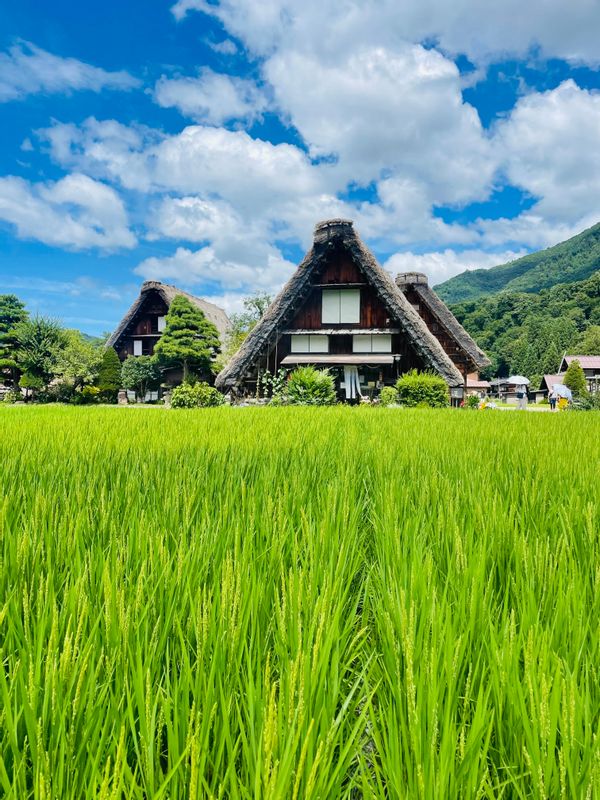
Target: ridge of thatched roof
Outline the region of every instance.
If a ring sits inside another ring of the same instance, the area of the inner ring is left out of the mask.
[[[156,281],[149,281],[142,283],[139,295],[126,313],[116,329],[107,342],[105,346],[115,346],[141,307],[149,292],[156,291],[161,297],[168,307],[176,296],[182,295],[203,312],[205,316],[217,328],[222,345],[230,326],[229,319],[223,309],[203,299],[190,294],[175,286]]]
[[[489,359],[464,328],[446,305],[429,285],[427,277],[424,273],[415,272],[399,273],[396,277],[396,284],[402,293],[408,289],[413,290],[437,321],[467,354],[478,369],[482,369],[491,363]]]
[[[325,266],[330,253],[336,248],[344,249],[363,273],[368,281],[375,289],[394,320],[408,336],[414,348],[428,366],[436,370],[450,386],[463,386],[463,378],[436,338],[431,333],[422,319],[395,285],[391,277],[377,262],[355,232],[352,221],[335,219],[317,223],[313,245],[301,263],[233,357],[217,377],[215,384],[221,390],[228,391],[237,387],[272,341],[273,335],[277,336],[310,290],[310,278],[313,273]]]

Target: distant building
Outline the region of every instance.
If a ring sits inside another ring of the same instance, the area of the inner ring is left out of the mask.
[[[564,354],[559,371],[564,375],[569,365],[575,360],[579,361],[585,375],[589,392],[596,392],[600,390],[600,356],[570,355]]]
[[[129,356],[153,355],[155,346],[165,329],[165,319],[172,300],[179,295],[183,295],[202,311],[206,317],[217,328],[222,347],[229,328],[229,320],[224,310],[202,298],[196,297],[174,286],[155,281],[146,281],[142,285],[139,295],[125,315],[117,328],[107,342],[107,346],[113,346],[122,362]],[[177,370],[167,372],[166,378],[168,382],[176,382],[182,378]]]
[[[548,374],[543,376],[539,388],[535,393],[536,402],[547,399],[552,390],[553,384],[563,384],[566,371],[569,365],[575,360],[579,361],[585,375],[587,384],[588,391],[592,392],[596,392],[600,391],[600,356],[590,356],[565,354],[562,359],[558,374]]]
[[[444,379],[455,399],[462,398],[468,373],[490,363],[438,297],[429,289],[425,276],[411,273],[416,279],[399,280],[398,286],[359,239],[351,221],[335,219],[316,225],[313,246],[295,272],[216,380],[216,387],[237,395],[255,394],[259,373],[305,364],[331,368],[340,398],[354,399],[356,389],[362,396],[376,394],[382,386],[393,384],[400,375],[413,368],[435,371]]]

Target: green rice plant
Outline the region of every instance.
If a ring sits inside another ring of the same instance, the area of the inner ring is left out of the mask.
[[[0,793],[6,798],[281,798],[595,798],[600,796],[600,572],[597,415],[463,415],[450,409],[286,408],[217,408],[174,413],[161,408],[7,406],[0,409]],[[548,460],[547,441],[568,443]]]

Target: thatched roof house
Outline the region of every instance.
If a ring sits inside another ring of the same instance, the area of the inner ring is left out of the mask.
[[[259,372],[305,363],[325,365],[339,372],[343,369],[346,385],[352,370],[361,370],[357,380],[367,387],[393,383],[400,374],[414,367],[433,370],[443,377],[450,388],[463,387],[465,378],[426,323],[359,238],[351,221],[334,219],[316,225],[313,246],[236,354],[216,379],[217,388],[239,394],[254,390]]]
[[[446,352],[462,373],[477,372],[492,363],[445,304],[428,284],[427,276],[419,272],[399,273],[396,278],[396,284],[425,322],[432,333],[438,340]]]
[[[155,281],[146,281],[142,285],[139,295],[125,315],[108,341],[106,345],[114,347],[122,361],[129,355],[152,355],[164,328],[165,317],[172,301],[177,295],[183,295],[204,313],[207,319],[217,327],[222,346],[229,330],[229,320],[224,310],[202,298],[196,297],[174,286]]]

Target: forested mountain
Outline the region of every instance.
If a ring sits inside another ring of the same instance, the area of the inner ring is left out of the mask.
[[[436,291],[443,300],[449,303],[455,303],[475,299],[502,291],[533,293],[560,284],[570,283],[584,280],[600,268],[600,222],[574,237],[550,248],[530,254],[511,262],[488,269],[482,269],[464,272],[435,287]]]
[[[452,305],[452,311],[492,360],[492,366],[485,371],[485,377],[506,376],[510,373],[524,374],[536,383],[542,374],[555,372],[565,351],[581,354],[600,354],[600,270],[585,280],[567,284],[563,283],[541,291],[537,294],[503,291],[495,295]]]

